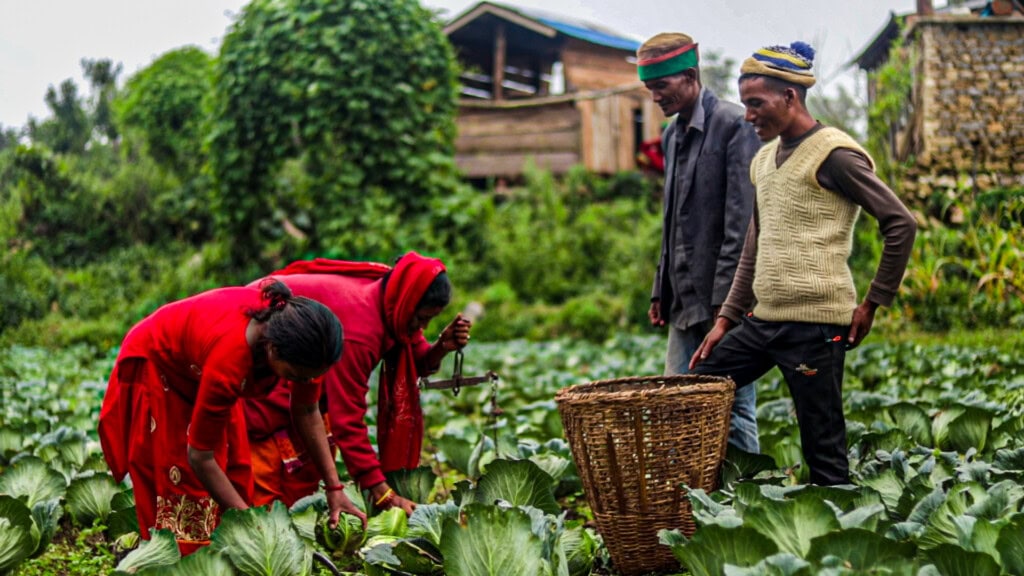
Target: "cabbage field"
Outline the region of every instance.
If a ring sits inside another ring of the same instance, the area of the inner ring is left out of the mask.
[[[291,575],[345,573],[359,574],[550,575],[616,574],[587,506],[553,398],[559,388],[587,381],[660,372],[665,341],[654,336],[629,336],[600,345],[571,341],[474,344],[466,350],[464,372],[471,375],[494,369],[502,378],[497,387],[464,388],[460,393],[425,391],[424,400],[428,429],[423,466],[391,476],[397,492],[422,503],[409,519],[399,511],[374,512],[365,531],[357,521],[327,530],[322,493],[293,505],[226,513],[209,547],[182,560],[170,532],[157,532],[151,542],[138,542],[131,489],[112,482],[94,436],[97,414],[113,355],[100,359],[82,347],[58,352],[15,347],[3,351],[0,363],[0,574]],[[852,486],[824,488],[805,484],[795,416],[783,381],[773,372],[758,383],[762,456],[730,451],[722,472],[723,488],[715,493],[689,492],[698,530],[691,538],[666,530],[659,537],[680,561],[680,574],[733,576],[883,574],[923,576],[1024,575],[1024,357],[996,350],[938,345],[886,344],[873,337],[847,359],[846,402]],[[362,495],[349,487],[352,500],[367,508]]]

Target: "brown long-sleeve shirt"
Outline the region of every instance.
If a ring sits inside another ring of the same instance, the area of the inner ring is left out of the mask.
[[[875,276],[865,298],[878,305],[889,306],[897,293],[911,253],[916,232],[916,223],[912,215],[894,193],[878,178],[866,157],[851,149],[840,148],[833,151],[819,169],[816,178],[821,187],[841,194],[878,220],[879,230],[884,239],[884,247]],[[747,232],[745,243],[730,292],[719,314],[737,323],[746,312],[753,309],[755,297],[752,288],[757,255],[758,217],[755,203],[754,215]],[[820,124],[797,139],[781,142],[776,159],[777,165],[781,166],[804,140],[824,127]]]

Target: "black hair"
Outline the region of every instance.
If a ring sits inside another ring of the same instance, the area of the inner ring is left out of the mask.
[[[772,76],[748,72],[741,75],[738,80],[738,84],[742,84],[745,81],[759,78],[763,79],[765,84],[774,91],[781,94],[787,89],[791,89],[795,90],[801,104],[806,107],[806,103],[807,87]]]
[[[417,309],[431,307],[445,308],[451,300],[452,290],[452,286],[446,272],[440,272],[433,280],[424,293],[416,307]]]
[[[261,284],[261,295],[268,304],[264,309],[248,310],[248,316],[266,325],[264,337],[275,349],[280,359],[294,365],[309,368],[320,368],[334,363],[340,358],[343,344],[343,330],[339,320],[331,310],[317,301],[303,297],[293,297],[291,290],[282,281],[270,279]]]

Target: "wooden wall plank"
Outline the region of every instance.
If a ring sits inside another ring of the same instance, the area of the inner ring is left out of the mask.
[[[491,109],[461,109],[457,119],[458,132],[460,136],[499,135],[513,133],[557,132],[577,129],[580,124],[580,114],[570,101],[558,105],[539,107],[529,107],[506,109],[499,108]]]
[[[580,145],[580,135],[577,129],[556,132],[536,131],[520,133],[492,134],[472,136],[460,135],[456,141],[456,149],[459,153],[470,154],[486,152],[569,152],[578,153]],[[543,128],[534,126],[534,129]]]
[[[595,162],[595,158],[594,141],[595,137],[594,128],[594,121],[595,109],[594,100],[585,100],[577,103],[577,107],[580,113],[580,123],[581,137],[580,141],[581,151],[580,155],[582,163],[588,168],[592,168]]]
[[[562,174],[581,161],[578,154],[567,152],[555,153],[531,153],[466,155],[456,154],[456,163],[466,176],[473,178],[498,177],[512,177],[521,175],[526,162],[531,158],[537,166],[550,170],[556,174]]]

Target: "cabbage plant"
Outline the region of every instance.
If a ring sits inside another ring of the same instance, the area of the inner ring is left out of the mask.
[[[30,556],[37,550],[40,537],[39,532],[32,518],[32,514],[28,507],[18,499],[7,495],[0,495],[0,574],[8,573]]]

